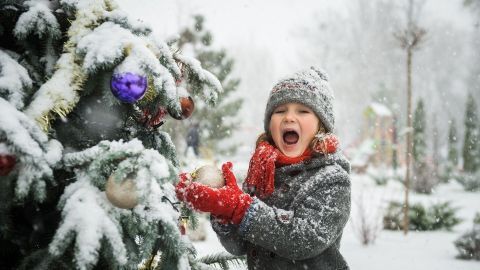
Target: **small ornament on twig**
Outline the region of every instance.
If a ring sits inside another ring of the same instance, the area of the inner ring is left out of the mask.
[[[133,103],[141,99],[145,95],[147,87],[147,77],[142,75],[136,74],[131,72],[122,73],[114,74],[111,79],[110,85],[112,93],[116,98],[123,102],[129,103]]]
[[[12,171],[15,166],[16,162],[16,158],[14,155],[8,154],[0,154],[0,176],[6,176]]]
[[[180,115],[174,111],[169,109],[168,112],[172,118],[176,119],[177,120],[182,120],[187,118],[191,116],[194,110],[195,106],[193,99],[189,96],[187,97],[180,97],[179,101],[180,103],[181,111]]]
[[[127,178],[120,182],[117,182],[114,178],[113,173],[107,181],[105,191],[108,200],[115,206],[119,208],[126,209],[132,209],[138,204],[139,200],[136,185],[134,179]]]

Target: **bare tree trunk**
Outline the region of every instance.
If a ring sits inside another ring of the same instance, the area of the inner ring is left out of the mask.
[[[403,210],[404,217],[403,218],[403,228],[405,236],[408,232],[409,222],[408,211],[409,213],[409,200],[410,178],[411,166],[412,144],[412,134],[413,130],[412,125],[412,93],[411,76],[412,54],[412,49],[409,47],[407,50],[407,117],[406,152],[406,169],[404,185],[405,185],[405,192]]]
[[[407,54],[407,121],[406,144],[406,169],[404,185],[405,187],[405,192],[403,208],[403,228],[405,236],[408,232],[409,224],[409,219],[408,215],[409,209],[409,195],[411,171],[411,162],[413,145],[412,140],[413,131],[412,124],[412,63],[413,51],[418,48],[418,47],[426,33],[425,29],[419,27],[416,23],[416,17],[419,14],[414,15],[414,7],[415,5],[414,0],[410,0],[406,10],[407,20],[407,25],[405,30],[397,32],[394,35],[400,43],[401,48],[406,50]]]

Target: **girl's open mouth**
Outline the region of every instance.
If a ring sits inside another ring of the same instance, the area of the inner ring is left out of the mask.
[[[288,131],[286,131],[283,135],[283,139],[284,143],[288,145],[292,145],[297,143],[299,139],[299,136],[297,132],[292,130]]]

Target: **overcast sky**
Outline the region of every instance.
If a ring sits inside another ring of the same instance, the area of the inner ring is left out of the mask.
[[[348,21],[351,10],[350,5],[359,0],[304,0],[300,1],[280,0],[246,0],[236,1],[214,0],[119,0],[120,5],[132,15],[152,25],[154,31],[165,37],[175,35],[180,29],[191,25],[193,13],[206,16],[205,26],[213,33],[214,46],[226,49],[228,54],[236,60],[233,75],[243,80],[238,93],[245,97],[245,105],[242,112],[244,123],[239,129],[247,131],[240,135],[250,146],[263,127],[263,113],[269,90],[277,80],[313,64],[320,65],[304,57],[311,50],[315,50],[315,46],[322,46],[326,44],[306,44],[305,31],[317,28],[319,19],[329,17],[331,21],[338,17],[340,21]],[[462,0],[426,0],[423,11],[422,22],[427,25],[434,25],[441,22],[457,29],[471,29],[473,24],[471,13],[462,6]],[[338,91],[336,106],[337,114],[340,119],[339,124],[344,126],[360,120],[349,115],[359,116],[359,111],[352,112],[345,108],[351,104],[355,104],[355,100],[347,100],[348,93]],[[327,69],[333,84],[342,77],[348,77],[348,74],[336,74]],[[352,140],[345,128],[340,128],[342,135],[348,140]],[[328,40],[327,43],[334,44],[335,40]],[[259,67],[264,67],[259,73]]]

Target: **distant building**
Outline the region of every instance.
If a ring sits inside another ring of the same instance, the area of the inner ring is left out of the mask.
[[[355,149],[352,153],[352,169],[360,173],[365,171],[368,166],[378,166],[382,165],[389,166],[393,166],[394,160],[394,149],[396,146],[396,135],[394,131],[395,127],[394,122],[395,121],[393,113],[386,106],[379,103],[372,103],[363,110],[364,123],[362,132],[357,144],[353,146]]]

